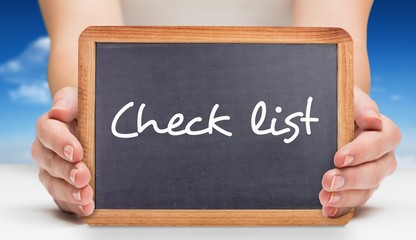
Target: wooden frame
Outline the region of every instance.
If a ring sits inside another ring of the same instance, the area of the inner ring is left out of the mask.
[[[353,140],[354,127],[353,116],[353,40],[347,32],[339,28],[302,28],[280,27],[89,27],[81,35],[79,41],[79,131],[81,144],[84,148],[84,161],[92,173],[91,184],[95,190],[95,133],[94,129],[95,121],[95,51],[96,43],[104,42],[125,43],[248,43],[333,44],[337,44],[338,62],[338,148]],[[93,225],[187,226],[264,226],[287,225],[344,225],[353,217],[353,210],[341,218],[331,219],[323,217],[321,210],[189,210],[118,210],[96,209],[91,216],[83,218],[84,222]]]

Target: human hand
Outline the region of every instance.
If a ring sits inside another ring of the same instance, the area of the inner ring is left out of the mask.
[[[92,188],[89,183],[91,177],[90,172],[86,165],[81,161],[83,156],[83,149],[77,138],[77,126],[78,104],[77,88],[71,87],[66,87],[58,91],[55,96],[51,110],[42,115],[38,120],[36,124],[36,138],[32,146],[32,156],[39,168],[39,179],[60,209],[66,212],[71,212],[81,216],[91,215],[94,209],[93,192]]]
[[[355,139],[338,150],[334,157],[334,161],[336,168],[330,170],[324,174],[322,181],[323,188],[319,195],[320,200],[323,207],[323,215],[327,217],[334,218],[345,215],[352,208],[364,205],[385,177],[392,174],[395,170],[397,166],[394,150],[399,143],[401,138],[400,130],[390,119],[379,113],[377,105],[367,94],[357,87],[354,88],[354,118],[356,127],[355,134]]]

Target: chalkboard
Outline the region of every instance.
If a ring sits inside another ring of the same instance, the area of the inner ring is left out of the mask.
[[[94,122],[84,125],[94,137],[87,148],[93,150],[94,155],[88,156],[89,166],[94,174],[94,182],[96,215],[100,210],[117,213],[121,210],[128,210],[126,216],[118,216],[118,221],[130,217],[129,211],[194,211],[198,212],[221,211],[284,211],[299,210],[320,212],[321,206],[318,195],[322,188],[321,181],[323,174],[333,167],[333,157],[341,141],[348,141],[352,136],[350,99],[339,97],[351,95],[350,84],[341,77],[340,68],[347,70],[345,59],[340,59],[340,43],[331,41],[319,43],[305,40],[281,41],[276,37],[273,42],[249,41],[240,36],[238,41],[217,41],[222,38],[211,31],[232,32],[236,28],[182,28],[182,37],[188,36],[187,41],[177,36],[181,31],[177,28],[152,28],[118,28],[127,32],[114,41],[115,28],[96,28],[85,31],[81,37],[93,43],[93,77],[87,80],[93,91],[80,82],[80,104],[86,107]],[[237,28],[239,32],[259,36],[283,29]],[[306,29],[292,29],[292,37],[299,37]],[[101,33],[100,38],[93,41],[88,34]],[[158,40],[152,39],[148,34],[148,29],[158,36]],[[87,73],[80,69],[81,81]],[[90,96],[94,103],[82,102]],[[123,223],[136,225],[138,221]],[[340,131],[340,122],[343,128],[348,131]],[[202,41],[192,41],[198,36]],[[85,114],[80,110],[81,119]],[[84,65],[80,56],[80,66]],[[95,221],[103,219],[96,216]],[[325,218],[322,223],[329,224]]]

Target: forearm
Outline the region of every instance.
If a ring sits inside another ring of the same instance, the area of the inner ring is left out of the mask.
[[[293,22],[294,26],[309,26],[332,27],[340,27],[349,32],[353,39],[354,43],[354,78],[355,84],[368,94],[370,87],[370,69],[367,51],[367,24],[373,0],[296,0],[294,6],[294,17]]]
[[[64,48],[51,47],[48,66],[48,82],[50,91],[53,97],[59,89],[69,86],[78,87],[78,61],[77,46],[75,42],[70,45]]]
[[[80,33],[88,26],[111,25],[123,25],[123,19],[122,15],[121,4],[119,0],[39,0],[39,3],[47,30],[51,41],[50,55],[48,67],[48,78],[49,86],[52,96],[60,89],[67,86],[78,86],[78,38]]]

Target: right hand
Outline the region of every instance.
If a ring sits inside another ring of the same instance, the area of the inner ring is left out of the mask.
[[[81,161],[83,156],[83,149],[77,138],[77,128],[78,106],[77,88],[73,87],[65,87],[58,91],[54,98],[51,110],[42,115],[38,120],[36,124],[36,138],[32,146],[32,156],[39,168],[39,179],[61,210],[67,212],[76,213],[77,215],[84,216],[90,215],[94,211],[93,190],[89,183],[91,176],[90,172],[86,165]]]

